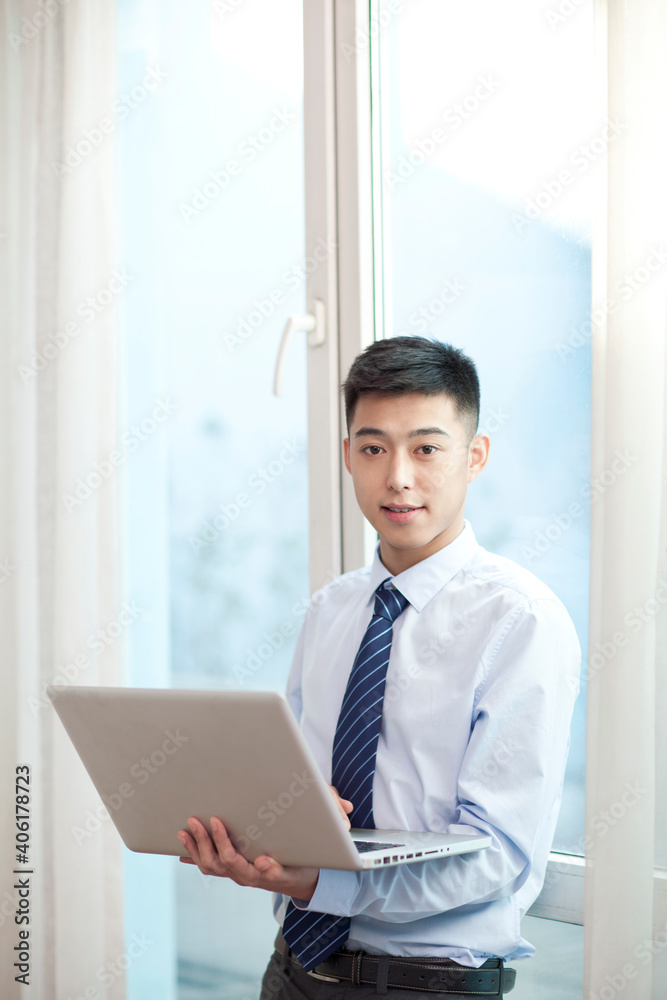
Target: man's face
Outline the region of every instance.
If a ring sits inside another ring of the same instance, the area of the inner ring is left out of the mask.
[[[431,555],[455,539],[463,528],[467,484],[478,475],[488,459],[489,438],[479,434],[469,442],[469,428],[457,416],[455,404],[449,396],[414,393],[392,397],[368,392],[360,396],[344,447],[346,467],[352,475],[357,501],[364,515],[379,533],[382,562],[393,576]]]

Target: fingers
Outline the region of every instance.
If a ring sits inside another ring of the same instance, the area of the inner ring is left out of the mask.
[[[193,863],[199,865],[200,863],[200,858],[197,843],[190,832],[187,830],[181,830],[178,834],[178,838],[182,845],[188,852]]]
[[[258,856],[252,864],[237,852],[222,822],[215,816],[210,821],[212,836],[198,819],[192,817],[188,820],[189,828],[178,832],[179,840],[191,857],[179,859],[184,863],[195,864],[203,874],[229,878],[239,885],[265,889],[309,899],[314,891],[319,873],[317,869],[305,868],[285,868],[273,858],[267,855]]]
[[[223,824],[217,817],[212,817],[210,822],[212,833],[212,838],[202,823],[194,817],[188,819],[190,830],[179,831],[179,839],[188,851],[192,860],[204,874],[230,878],[238,884],[250,886],[256,885],[261,877],[261,872],[239,854],[231,841]],[[266,859],[271,865],[276,863]]]
[[[347,815],[352,811],[354,807],[352,803],[348,800],[341,799],[336,788],[332,785],[328,786],[341,815],[348,829],[350,829],[351,825]]]
[[[256,873],[253,865],[239,854],[229,837],[225,827],[217,817],[211,817],[211,828],[213,832],[213,843],[211,847],[215,849],[219,858],[232,875],[235,875],[243,879],[255,877]]]
[[[181,857],[180,862],[196,865],[203,874],[229,878],[239,885],[263,889],[309,900],[315,890],[319,876],[319,869],[303,867],[285,867],[268,855],[259,855],[252,864],[237,852],[222,823],[216,816],[211,819],[212,838],[200,821],[192,817],[188,820],[189,828],[178,832],[179,840],[191,857]]]
[[[260,856],[253,862],[254,866],[261,874],[261,876],[273,880],[280,879],[283,875],[284,871],[283,867],[274,859],[267,856]]]
[[[349,800],[344,799],[340,797],[338,791],[335,787],[330,785],[329,788],[332,793],[334,797],[343,808],[346,813],[348,813],[352,811],[354,807],[353,803]]]
[[[204,874],[220,876],[227,874],[226,866],[219,853],[217,846],[212,840],[206,828],[197,818],[190,817],[188,821],[189,828],[178,833],[179,839],[190,855],[192,860]]]

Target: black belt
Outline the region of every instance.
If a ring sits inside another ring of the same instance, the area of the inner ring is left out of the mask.
[[[384,989],[389,987],[437,993],[449,993],[459,995],[502,996],[512,990],[515,984],[515,969],[505,969],[501,958],[489,959],[478,968],[462,966],[448,958],[427,957],[421,958],[367,955],[364,951],[351,952],[341,947],[314,969],[310,976],[327,981],[347,980],[354,985],[379,985]],[[280,933],[276,941],[276,949],[292,963],[302,967]]]

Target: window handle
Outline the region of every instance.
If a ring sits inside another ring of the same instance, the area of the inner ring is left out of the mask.
[[[315,347],[324,344],[326,339],[325,328],[325,309],[323,300],[315,299],[313,313],[302,315],[291,315],[286,324],[283,331],[278,353],[274,377],[274,395],[278,397],[282,396],[282,380],[285,361],[286,356],[292,336],[296,331],[305,331],[307,335],[307,342],[310,347]]]

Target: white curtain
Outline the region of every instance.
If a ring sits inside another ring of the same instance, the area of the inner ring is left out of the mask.
[[[47,1000],[86,995],[118,1000],[124,997],[121,852],[119,839],[108,819],[82,840],[88,811],[97,810],[100,802],[43,692],[46,683],[117,684],[119,651],[114,624],[119,614],[115,478],[102,463],[114,450],[116,435],[116,314],[124,276],[114,264],[112,208],[114,142],[113,123],[115,44],[113,0],[65,3],[61,0],[4,0],[0,8],[0,122],[3,154],[0,169],[0,255],[2,259],[0,309],[0,632],[2,639],[2,687],[0,729],[2,798],[0,892],[0,993],[7,999],[20,996],[15,963],[19,927],[14,923],[15,877],[30,879],[29,995]],[[15,767],[29,765],[31,821],[28,865],[17,862],[14,793]],[[14,877],[14,867],[34,874]]]
[[[667,366],[667,59],[667,5],[650,0],[599,0],[597,6],[600,52],[606,63],[598,77],[606,82],[603,100],[607,117],[622,125],[624,134],[609,146],[606,190],[602,192],[594,257],[593,302],[595,319],[593,417],[593,477],[603,491],[592,510],[592,608],[588,667],[587,864],[585,915],[585,998],[592,1000],[663,1000],[667,994],[667,738]]]

